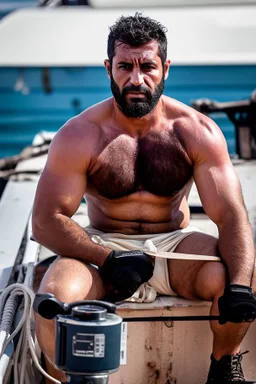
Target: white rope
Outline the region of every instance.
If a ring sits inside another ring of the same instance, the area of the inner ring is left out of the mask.
[[[61,382],[50,376],[41,366],[36,353],[36,349],[31,329],[31,325],[33,317],[33,303],[35,295],[34,292],[24,285],[18,283],[7,287],[0,296],[0,307],[3,313],[4,309],[4,305],[6,301],[6,297],[10,294],[14,295],[23,296],[23,304],[24,306],[21,318],[19,322],[10,336],[6,335],[5,341],[3,343],[0,352],[0,358],[4,353],[7,346],[19,332],[17,344],[12,358],[14,381],[11,383],[11,378],[12,370],[7,368],[4,379],[4,383],[8,384],[35,384],[35,379],[29,375],[28,370],[33,371],[28,369],[28,365],[32,365],[33,363],[40,373],[57,384],[61,384]],[[0,318],[2,318],[2,313],[0,313]]]
[[[143,252],[151,256],[169,259],[184,260],[189,260],[208,261],[221,261],[220,257],[216,256],[204,255],[192,254],[180,253],[172,252],[156,251],[152,251],[147,249],[143,249]]]

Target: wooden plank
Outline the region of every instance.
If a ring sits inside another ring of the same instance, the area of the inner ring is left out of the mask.
[[[27,243],[23,259],[22,264],[34,263],[37,258],[39,245],[29,240],[31,233],[32,233],[30,216],[34,200],[35,192],[40,175],[39,174],[44,167],[47,155],[41,155],[41,156],[29,159],[19,162],[16,168],[17,171],[24,172],[14,176],[10,179],[5,189],[0,202],[0,268],[0,289],[2,289],[7,285],[13,269],[21,243],[23,237],[28,224],[27,235]],[[26,171],[35,171],[35,174],[26,174]],[[42,134],[38,134],[38,139],[40,136],[42,142]]]
[[[184,308],[188,307],[190,308],[194,307],[195,309],[204,307],[209,308],[211,304],[210,302],[201,300],[188,300],[177,296],[167,296],[161,295],[156,298],[154,302],[146,303],[138,303],[134,302],[124,301],[117,305],[117,311],[127,311],[126,316],[127,318],[128,316],[132,317],[133,314],[130,316],[128,310],[129,311],[136,311],[136,317],[145,316],[145,310],[150,310],[148,311],[157,310],[166,310],[164,309],[170,310],[174,308]]]
[[[39,243],[36,242],[31,240],[32,232],[32,221],[31,214],[28,221],[28,223],[26,237],[27,240],[26,247],[23,258],[22,263],[23,264],[25,265],[30,263],[34,263],[38,261],[39,247],[40,247]]]
[[[21,181],[17,182],[10,180],[7,185],[0,201],[0,263],[1,267],[0,272],[0,289],[5,288],[9,280],[16,259],[32,208],[37,181]]]

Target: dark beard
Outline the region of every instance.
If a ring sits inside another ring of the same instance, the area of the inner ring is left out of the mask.
[[[112,93],[120,110],[125,116],[133,118],[139,118],[144,116],[150,113],[154,109],[160,98],[163,92],[164,88],[164,76],[160,82],[156,87],[154,94],[149,89],[149,88],[144,85],[136,86],[131,85],[124,88],[122,93],[111,75],[111,87]],[[129,91],[133,91],[142,92],[145,94],[146,100],[142,100],[139,98],[134,97],[131,102],[128,103],[126,100],[126,95]]]

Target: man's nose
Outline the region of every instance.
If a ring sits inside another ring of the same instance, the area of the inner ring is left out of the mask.
[[[130,79],[132,84],[136,86],[138,86],[142,84],[143,84],[144,80],[143,78],[143,74],[141,73],[139,69],[134,68],[134,69],[131,74],[131,79]]]

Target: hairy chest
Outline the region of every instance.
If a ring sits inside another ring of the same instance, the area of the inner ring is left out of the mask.
[[[119,136],[106,145],[104,149],[97,158],[97,170],[90,175],[88,180],[98,191],[103,196],[111,199],[120,198],[129,195],[138,191],[144,190],[159,196],[174,196],[189,181],[192,175],[192,167],[187,160],[185,150],[177,136],[171,133],[151,133],[140,139],[134,139],[128,136],[124,135]]]

